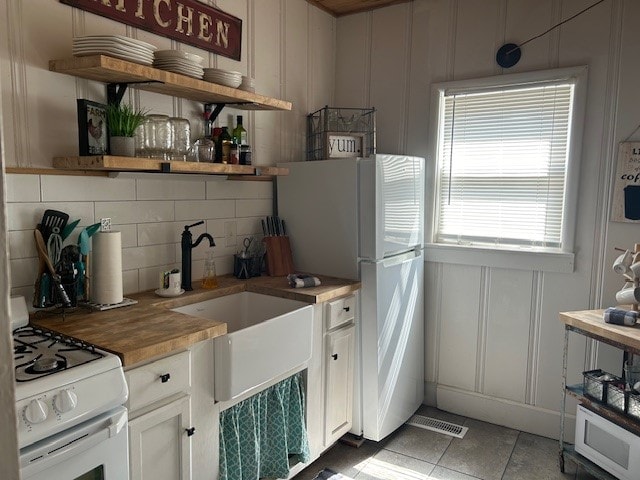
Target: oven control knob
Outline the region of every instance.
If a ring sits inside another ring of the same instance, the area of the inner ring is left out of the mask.
[[[42,423],[47,417],[48,413],[48,407],[43,401],[38,399],[34,399],[25,407],[24,412],[25,417],[28,422],[32,424]]]
[[[55,409],[60,413],[64,413],[68,412],[72,410],[76,407],[77,403],[77,395],[72,391],[64,389],[66,390],[62,390],[55,396],[53,404]]]

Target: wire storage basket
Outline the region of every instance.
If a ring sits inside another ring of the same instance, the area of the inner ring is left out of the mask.
[[[375,108],[339,108],[326,106],[307,115],[307,160],[321,160],[333,157],[329,152],[330,135],[343,136],[352,136],[361,140],[362,151],[354,155],[343,155],[366,157],[376,153],[376,113]]]

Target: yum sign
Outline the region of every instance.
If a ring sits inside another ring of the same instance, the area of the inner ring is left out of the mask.
[[[237,60],[241,59],[241,42],[242,20],[195,0],[60,0],[62,3],[106,17],[116,21],[136,27]]]

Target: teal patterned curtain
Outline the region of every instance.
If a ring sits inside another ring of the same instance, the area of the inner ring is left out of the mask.
[[[261,478],[286,478],[289,473],[289,460],[292,459],[292,464],[309,461],[309,450],[304,418],[304,395],[302,381],[302,373],[298,373],[220,413],[220,480],[257,480]]]

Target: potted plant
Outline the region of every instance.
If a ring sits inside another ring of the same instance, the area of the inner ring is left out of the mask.
[[[110,136],[110,151],[112,155],[125,156],[135,156],[135,141],[134,137],[136,129],[141,125],[145,118],[146,110],[136,110],[127,104],[109,104],[107,107],[107,123]]]

